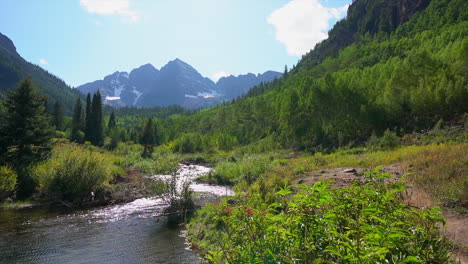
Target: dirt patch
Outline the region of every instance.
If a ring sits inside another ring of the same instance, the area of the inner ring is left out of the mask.
[[[341,167],[339,168],[324,169],[306,173],[295,180],[294,184],[300,184],[311,185],[320,180],[330,180],[334,182],[330,187],[335,188],[350,186],[357,181],[361,184],[364,184],[370,180],[364,177],[364,172],[369,171],[368,169],[349,167]],[[468,264],[468,217],[453,212],[444,207],[442,217],[446,220],[446,225],[440,230],[446,237],[455,243],[456,249],[453,253],[457,260],[457,263]],[[424,190],[417,188],[414,184],[408,183],[408,188],[403,192],[404,202],[411,205],[416,208],[423,208],[437,206],[434,202],[432,202],[430,197]],[[394,182],[398,180],[404,175],[411,171],[411,165],[405,166],[398,164],[393,164],[381,168],[382,172],[390,174],[391,178],[385,179],[385,182]]]

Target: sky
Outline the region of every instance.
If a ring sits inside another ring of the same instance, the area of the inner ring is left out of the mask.
[[[283,71],[285,66],[291,67],[318,42],[326,38],[328,30],[339,20],[345,17],[350,0],[80,0],[2,0],[0,11],[0,32],[12,39],[20,55],[27,60],[42,67],[60,78],[73,87],[102,78],[116,71],[129,71],[149,62],[159,69],[169,61],[178,58],[188,63],[205,76],[215,80],[223,76],[244,74],[250,72],[257,74],[270,70]]]

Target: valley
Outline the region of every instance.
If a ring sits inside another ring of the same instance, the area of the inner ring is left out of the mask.
[[[206,18],[215,29],[217,39],[211,41],[186,31],[191,41],[179,41],[185,37],[180,30],[205,20],[188,20],[193,13],[176,12],[178,18],[162,24],[151,24],[151,31],[134,30],[154,22],[147,13],[134,11],[139,10],[136,4],[119,6],[120,9],[101,11],[113,5],[88,6],[91,2],[80,1],[81,12],[103,20],[82,20],[95,28],[90,31],[102,41],[114,38],[103,30],[112,30],[109,23],[117,23],[121,43],[106,48],[122,50],[127,45],[138,44],[126,58],[138,67],[129,71],[116,71],[100,80],[86,80],[75,88],[42,68],[54,67],[42,58],[43,67],[30,63],[20,55],[12,39],[0,33],[0,263],[468,263],[468,2],[463,0],[353,0],[345,5],[317,0],[292,0],[271,12],[260,24],[272,24],[270,31],[262,28],[267,39],[277,41],[266,47],[240,20],[230,32],[221,26],[229,17],[216,20]],[[210,68],[214,58],[222,65],[222,56],[215,52],[225,38],[233,43],[235,34],[250,34],[236,42],[236,48],[222,49],[234,67],[244,52],[243,69],[257,69],[257,57],[251,51],[266,61],[260,73],[230,74],[220,68]],[[157,48],[144,50],[145,62],[151,61],[152,53],[165,55],[154,62],[174,58],[158,69],[150,63],[135,64],[131,56],[140,56],[143,44],[161,36],[155,32],[172,36],[171,45],[159,40]],[[263,69],[281,55],[271,51],[279,44],[286,46],[283,52],[296,54],[301,46],[298,62],[282,72]],[[197,62],[196,69],[169,52],[173,49]],[[303,44],[323,33],[327,36],[314,42],[314,46]],[[333,27],[313,33],[317,24],[324,28],[334,19]],[[218,69],[210,78],[201,74]],[[228,13],[240,11],[234,8],[221,9]],[[24,42],[18,44],[18,50],[26,49]],[[279,3],[262,3],[262,7]],[[212,50],[212,56],[201,55]],[[140,36],[140,42],[130,36]]]

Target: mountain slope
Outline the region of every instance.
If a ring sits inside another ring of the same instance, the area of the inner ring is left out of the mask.
[[[186,95],[197,96],[204,93],[208,94],[212,93],[215,85],[214,82],[209,79],[204,77],[193,68],[193,67],[179,59],[171,61],[161,68],[159,75],[157,79],[157,84],[150,90],[146,96],[142,98],[141,106],[146,107],[156,106],[184,105]]]
[[[262,74],[255,75],[251,73],[243,75],[236,76],[232,76],[224,77],[220,78],[216,84],[216,91],[223,95],[223,99],[230,100],[242,95],[246,94],[251,88],[262,83],[270,82],[271,81],[282,76],[282,73],[277,72],[273,71],[268,71]]]
[[[407,1],[381,0],[377,1],[355,0],[350,6],[346,20],[337,24],[331,31],[329,40],[325,41],[304,57],[294,69],[275,82],[253,88],[248,95],[230,104],[204,111],[190,117],[175,117],[167,122],[167,126],[176,126],[183,129],[174,138],[186,139],[185,134],[208,138],[204,142],[223,142],[227,144],[249,144],[255,142],[266,148],[280,144],[284,147],[292,147],[314,151],[323,151],[364,142],[374,133],[381,136],[387,128],[401,134],[432,128],[439,120],[454,120],[468,112],[468,27],[468,2],[463,0],[433,0],[423,9],[425,1],[414,1],[414,5]],[[331,51],[327,57],[317,57],[317,50]],[[352,35],[354,41],[349,44],[339,42]],[[341,25],[356,25],[346,29]],[[402,2],[402,7],[391,7]],[[224,138],[219,140],[221,134]]]
[[[298,64],[299,67],[305,67],[309,68],[318,64],[328,57],[337,55],[339,50],[362,38],[365,34],[373,35],[380,33],[388,33],[393,31],[400,25],[408,21],[413,15],[427,7],[431,0],[388,0],[382,1],[367,0],[363,1],[355,1],[350,5],[346,18],[340,21],[330,30],[328,38],[315,46],[316,47],[303,57],[303,58]]]
[[[64,111],[67,114],[71,114],[73,105],[80,94],[69,87],[65,82],[36,65],[30,63],[25,60],[17,53],[16,48],[11,40],[6,36],[0,33],[0,95],[9,90],[14,89],[17,84],[23,79],[29,76],[31,76],[36,86],[48,95],[49,106],[53,105],[57,100],[61,103]]]
[[[270,71],[257,75],[251,74],[221,78],[216,84],[208,78],[204,77],[196,70],[188,64],[179,59],[174,59],[158,70],[149,63],[133,70],[129,74],[126,72],[116,72],[100,80],[81,85],[76,88],[84,94],[97,92],[98,88],[106,99],[106,103],[115,106],[125,106],[148,107],[160,106],[179,105],[189,109],[194,109],[214,105],[226,100],[230,100],[248,92],[249,89],[263,82],[268,82],[281,76],[281,73]]]

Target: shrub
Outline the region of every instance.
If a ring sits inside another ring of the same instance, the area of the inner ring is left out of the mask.
[[[267,155],[252,155],[244,157],[236,162],[219,162],[210,178],[215,180],[214,183],[225,185],[231,185],[245,180],[249,186],[254,181],[261,175],[267,171],[270,166],[272,162]]]
[[[232,149],[233,147],[238,145],[238,142],[237,137],[222,133],[215,136],[214,139],[215,146],[220,150],[228,151]]]
[[[36,175],[39,180],[42,189],[55,198],[81,202],[85,197],[89,197],[91,192],[97,192],[105,186],[112,177],[113,164],[109,158],[102,154],[94,151],[84,149],[76,145],[63,146],[58,149],[52,159],[42,164],[36,168]]]
[[[374,132],[373,134],[372,134],[367,143],[367,145],[370,149],[375,150],[390,150],[400,145],[400,141],[399,138],[396,133],[391,131],[388,128],[384,133],[382,137],[378,138],[377,137]]]
[[[202,152],[206,148],[208,144],[206,138],[201,135],[197,133],[190,133],[188,134],[184,134],[172,142],[172,149],[174,152],[185,153],[189,153]]]
[[[301,166],[294,168],[293,173],[295,175],[300,175],[304,174],[305,170],[305,168]]]
[[[224,200],[217,205],[209,205],[198,212],[194,220],[189,226],[189,238],[199,246],[207,259],[212,263],[434,263],[450,263],[449,243],[440,237],[438,225],[443,222],[438,209],[433,208],[417,211],[402,203],[399,194],[406,187],[400,183],[385,185],[377,182],[387,175],[370,174],[369,179],[374,180],[365,185],[359,185],[331,190],[328,182],[318,182],[311,186],[300,186],[298,193],[294,194],[289,186],[276,193],[278,202],[267,204],[258,202],[258,198],[236,199]]]
[[[7,166],[0,166],[0,200],[2,200],[7,197],[13,193],[16,187],[17,181],[17,176],[15,171],[9,167]]]
[[[125,157],[122,161],[120,165],[127,168],[131,167],[140,169],[143,173],[150,174],[170,174],[176,171],[179,167],[179,163],[181,159],[179,155],[158,147],[151,155],[151,157],[145,158],[141,156],[141,151],[132,149],[127,149],[128,152],[125,153]],[[121,144],[119,144],[119,148],[121,148]],[[121,152],[122,156],[124,154]]]

